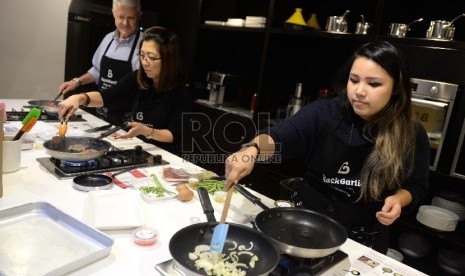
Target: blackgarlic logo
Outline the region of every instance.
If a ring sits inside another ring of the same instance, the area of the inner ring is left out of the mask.
[[[345,161],[347,162],[344,162],[341,166],[338,171],[339,174],[348,174],[350,171],[349,162]]]
[[[113,73],[111,69],[109,69],[107,73],[107,77],[111,79],[113,77]]]

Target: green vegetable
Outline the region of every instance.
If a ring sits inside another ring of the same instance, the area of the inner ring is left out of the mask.
[[[174,194],[174,193],[165,189],[155,174],[151,174],[153,183],[154,181],[154,186],[143,186],[139,188],[139,190],[146,194],[153,194],[157,197],[162,197],[166,195],[164,194]]]
[[[198,182],[198,187],[204,187],[208,192],[208,193],[213,195],[215,191],[223,191],[225,190],[225,186],[223,181],[219,180],[202,180]]]

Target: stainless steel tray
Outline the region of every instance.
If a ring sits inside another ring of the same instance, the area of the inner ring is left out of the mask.
[[[114,240],[98,230],[93,228],[66,214],[47,202],[33,202],[11,208],[0,210],[0,275],[62,275],[109,255]]]

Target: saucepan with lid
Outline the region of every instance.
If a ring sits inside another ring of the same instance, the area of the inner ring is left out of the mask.
[[[464,16],[465,16],[465,13],[456,17],[451,21],[442,20],[438,20],[430,21],[430,25],[426,33],[426,38],[432,39],[443,40],[453,40],[454,35],[455,31],[455,27],[453,24],[456,20]]]
[[[401,23],[391,23],[389,26],[389,35],[395,37],[405,37],[408,30],[410,30],[410,25],[414,24],[415,23],[423,21],[423,18],[419,18],[407,24]]]

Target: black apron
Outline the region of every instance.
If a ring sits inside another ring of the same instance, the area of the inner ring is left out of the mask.
[[[123,76],[133,71],[132,64],[132,58],[136,49],[137,42],[141,33],[137,31],[129,56],[127,60],[119,60],[111,58],[106,56],[106,53],[113,42],[113,38],[108,45],[102,57],[100,64],[100,70],[99,91],[103,91],[107,90],[117,83]],[[120,110],[108,109],[107,111],[102,112],[103,114],[109,122],[116,125],[120,125],[125,119],[125,113],[131,110]]]
[[[327,215],[337,220],[347,228],[349,237],[378,251],[386,253],[388,245],[388,232],[386,227],[379,223],[374,214],[381,209],[383,202],[355,202],[360,195],[360,173],[363,165],[368,155],[372,150],[374,145],[370,142],[357,146],[349,146],[338,138],[335,133],[342,121],[342,119],[336,126],[328,131],[318,143],[314,154],[308,159],[304,182],[296,186],[292,198],[297,207],[304,207]],[[351,133],[347,133],[347,140],[350,140]]]
[[[125,121],[131,121],[143,123],[145,125],[152,128],[166,128],[162,126],[168,125],[169,117],[167,115],[163,121],[156,113],[158,113],[157,109],[152,108],[155,106],[160,105],[160,102],[165,95],[161,95],[155,99],[144,99],[141,95],[142,91],[138,90],[137,95],[132,104],[131,112],[126,114]],[[147,143],[153,144],[175,154],[181,154],[181,143],[166,143],[158,141],[152,139],[148,139],[143,135],[137,136],[142,140]],[[159,92],[152,91],[148,93],[157,93]],[[155,126],[151,121],[152,122],[156,122]]]

